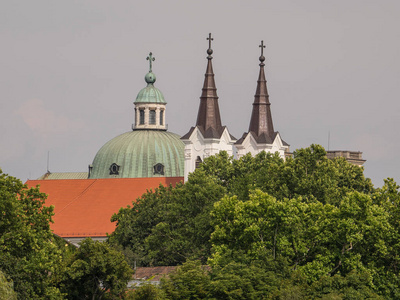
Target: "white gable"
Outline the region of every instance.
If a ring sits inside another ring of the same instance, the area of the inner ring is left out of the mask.
[[[227,151],[229,155],[233,155],[233,145],[236,140],[232,139],[227,128],[225,128],[220,138],[205,138],[199,129],[195,127],[190,136],[186,139],[182,139],[182,141],[185,145],[185,180],[187,182],[188,174],[194,171],[196,167],[196,161],[203,161],[206,157],[217,154],[221,151]]]
[[[279,133],[277,133],[274,140],[272,144],[262,143],[257,143],[252,134],[248,133],[245,138],[243,142],[235,145],[237,158],[241,157],[248,153],[250,153],[254,156],[259,153],[263,151],[273,153],[278,152],[283,159],[285,156],[285,152],[288,151],[288,146],[284,145]]]

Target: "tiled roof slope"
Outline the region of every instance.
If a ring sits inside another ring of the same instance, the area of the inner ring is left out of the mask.
[[[100,237],[113,232],[115,228],[115,223],[111,223],[110,219],[113,214],[119,211],[120,208],[129,205],[148,190],[157,188],[161,184],[165,186],[170,184],[174,185],[179,182],[183,181],[183,177],[160,177],[156,178],[129,178],[107,179],[81,179],[59,180],[29,180],[25,183],[30,187],[40,186],[40,191],[48,194],[45,206],[53,205],[55,214],[53,217],[54,223],[50,225],[54,233],[62,237]]]
[[[87,179],[88,177],[88,172],[58,172],[52,173],[48,172],[38,178],[36,179],[39,180],[51,180],[70,179]]]

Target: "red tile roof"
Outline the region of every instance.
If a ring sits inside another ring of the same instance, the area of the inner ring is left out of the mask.
[[[57,180],[29,180],[25,183],[30,187],[40,186],[40,191],[48,194],[45,206],[53,205],[55,214],[53,217],[54,223],[50,225],[54,233],[62,237],[100,237],[113,232],[115,228],[115,223],[111,223],[110,219],[113,214],[119,211],[120,208],[129,205],[148,190],[157,188],[161,184],[165,186],[170,184],[174,185],[179,182],[183,181],[183,177],[159,177],[155,178],[135,178],[113,179],[79,179]]]

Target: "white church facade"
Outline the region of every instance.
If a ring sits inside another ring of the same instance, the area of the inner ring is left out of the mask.
[[[208,38],[209,44],[207,60],[208,60],[198,113],[196,125],[190,129],[188,133],[181,138],[185,145],[185,181],[187,180],[188,174],[194,171],[197,165],[203,161],[208,156],[217,154],[221,151],[226,151],[231,156],[239,158],[248,153],[255,155],[263,151],[274,153],[278,152],[283,159],[289,151],[289,146],[281,137],[279,133],[274,131],[265,75],[264,66],[265,57],[263,55],[264,44],[262,40],[261,44],[260,69],[250,122],[249,130],[238,140],[230,134],[228,128],[222,125],[219,109],[217,91],[212,64],[212,53],[211,44],[212,38],[210,33]]]

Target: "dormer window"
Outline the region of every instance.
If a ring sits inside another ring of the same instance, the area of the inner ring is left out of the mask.
[[[120,166],[115,163],[114,163],[112,164],[111,165],[109,169],[110,171],[110,175],[119,175],[119,172]]]
[[[153,173],[156,174],[164,175],[164,165],[160,163],[156,163],[158,164],[154,165],[153,169]]]

